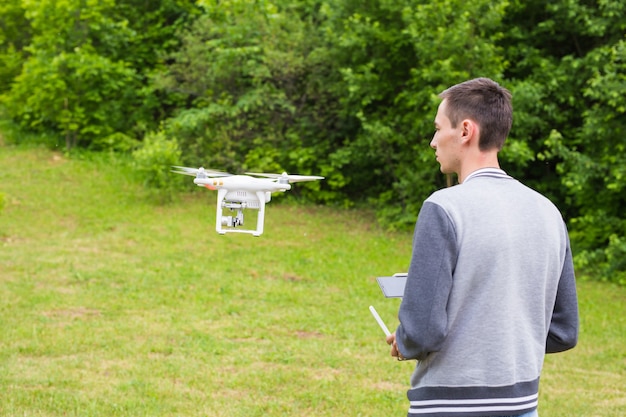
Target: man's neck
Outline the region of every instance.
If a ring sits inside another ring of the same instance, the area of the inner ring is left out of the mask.
[[[486,168],[493,168],[500,169],[499,162],[497,156],[497,152],[493,151],[494,152],[480,152],[476,157],[469,160],[465,161],[466,163],[461,167],[460,172],[457,173],[459,183],[463,183],[464,180],[473,172],[479,169]]]

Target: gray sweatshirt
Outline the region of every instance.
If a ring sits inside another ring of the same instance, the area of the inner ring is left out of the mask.
[[[537,406],[539,380],[545,354],[574,348],[578,335],[578,311],[574,273],[567,230],[559,211],[548,199],[497,169],[483,169],[472,173],[462,184],[435,192],[424,203],[416,223],[412,257],[403,299],[399,311],[400,324],[396,332],[398,348],[404,357],[419,360],[411,380],[409,415],[452,417],[519,415],[534,410]]]

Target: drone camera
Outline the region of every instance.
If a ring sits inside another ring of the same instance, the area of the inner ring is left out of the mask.
[[[222,226],[233,227],[233,217],[231,216],[222,216],[221,221]]]
[[[221,219],[222,226],[233,227],[243,226],[244,222],[244,217],[243,212],[241,209],[237,210],[237,214],[234,216],[222,216]]]
[[[222,220],[221,222],[223,226],[232,227],[242,226],[243,224],[243,216],[242,216],[236,215],[238,216],[222,216]]]

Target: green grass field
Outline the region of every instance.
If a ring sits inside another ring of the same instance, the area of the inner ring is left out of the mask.
[[[397,324],[396,313],[399,301],[383,299],[374,277],[406,270],[410,255],[411,233],[386,233],[377,227],[371,213],[273,202],[267,206],[265,233],[260,238],[236,234],[220,236],[214,232],[215,194],[201,190],[191,192],[166,205],[157,205],[129,167],[104,157],[66,158],[63,154],[37,148],[0,145],[0,193],[5,196],[0,218],[0,416],[19,416],[398,416],[407,415],[406,391],[413,364],[391,359],[382,333],[367,309],[372,303],[391,328]],[[580,280],[581,337],[579,346],[571,352],[548,356],[542,379],[540,411],[541,417],[576,416],[605,417],[626,415],[626,288]]]

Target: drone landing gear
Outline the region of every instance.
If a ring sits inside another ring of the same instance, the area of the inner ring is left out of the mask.
[[[223,189],[218,189],[218,200],[216,218],[216,230],[219,234],[232,233],[247,233],[258,237],[263,233],[264,211],[266,199],[266,193],[262,191],[256,192],[251,199],[244,191],[244,196],[237,195],[236,197],[241,197],[244,201],[230,200],[225,199],[229,190]],[[251,209],[258,210],[256,229],[248,230],[239,227],[244,225],[244,209]],[[229,209],[233,215],[227,216],[223,215],[223,209]],[[244,200],[243,197],[249,197]]]

